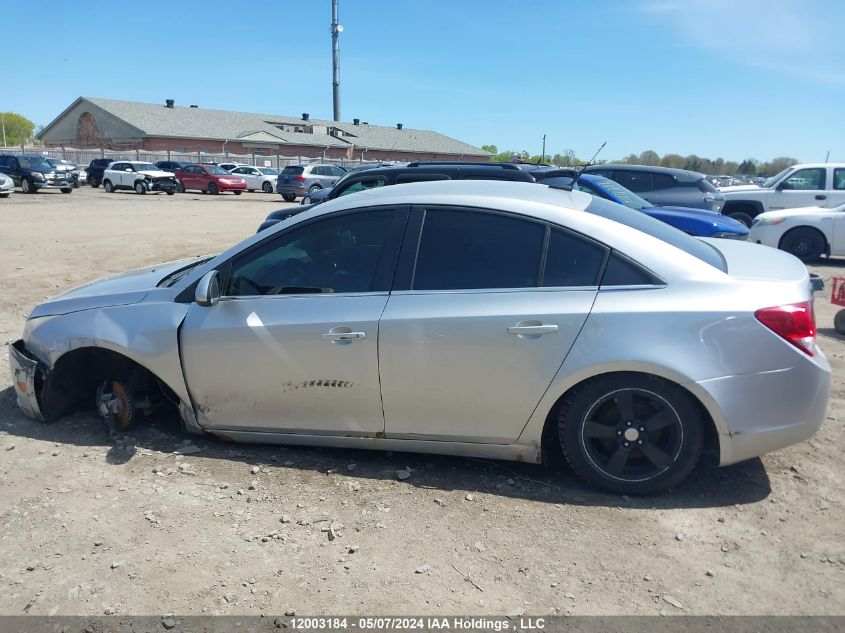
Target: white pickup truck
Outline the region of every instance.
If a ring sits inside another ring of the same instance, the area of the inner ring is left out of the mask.
[[[799,164],[788,168],[764,182],[762,186],[744,185],[720,188],[725,198],[725,203],[722,213],[751,226],[754,217],[763,212],[791,208],[816,206],[825,208],[832,207],[845,203],[845,163],[819,163],[815,164]]]

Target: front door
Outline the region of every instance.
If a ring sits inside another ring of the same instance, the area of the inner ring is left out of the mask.
[[[533,221],[492,212],[436,208],[426,210],[410,290],[393,290],[380,324],[380,361],[386,437],[507,444],[516,440],[567,355],[589,313],[597,291],[598,275],[605,257],[605,247],[564,230]]]
[[[216,306],[191,305],[182,328],[181,343],[185,377],[201,424],[207,428],[353,436],[376,436],[384,431],[378,364],[378,323],[387,301],[408,210],[393,208],[357,211],[325,216],[293,227],[251,247],[220,268],[224,295]]]
[[[823,167],[799,169],[781,182],[776,189],[769,194],[769,201],[768,210],[775,210],[802,207],[828,207],[827,198],[826,183],[827,169]]]

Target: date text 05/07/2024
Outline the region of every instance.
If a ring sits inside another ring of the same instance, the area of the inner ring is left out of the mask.
[[[377,617],[295,617],[290,621],[293,628],[301,630],[320,631],[352,629],[366,631],[439,630],[460,631],[488,631],[492,632],[511,631],[527,632],[544,630],[546,623],[544,618],[522,616],[514,618],[502,617],[407,617],[375,616]]]

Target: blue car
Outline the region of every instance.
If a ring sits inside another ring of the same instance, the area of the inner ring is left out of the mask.
[[[743,223],[716,212],[697,208],[655,206],[651,203],[613,180],[600,175],[584,173],[579,177],[575,188],[597,197],[607,199],[647,214],[693,236],[745,240],[750,230]],[[571,184],[574,174],[571,170],[553,170],[534,175],[538,182],[552,186],[567,186]]]

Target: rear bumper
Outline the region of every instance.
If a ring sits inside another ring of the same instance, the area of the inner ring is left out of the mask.
[[[44,419],[40,409],[36,393],[36,379],[38,371],[38,362],[27,354],[23,341],[19,340],[8,344],[9,358],[12,381],[15,390],[18,406],[24,414],[31,418],[40,420]]]
[[[820,427],[826,415],[831,379],[830,367],[822,351],[817,349],[816,356],[803,358],[792,368],[775,371],[724,377],[695,383],[695,387],[704,391],[707,399],[717,406],[721,417],[721,425],[717,419],[720,434],[720,465],[727,465],[751,458],[798,443],[812,436]]]
[[[307,190],[304,186],[277,185],[276,189],[277,193],[284,194],[294,194],[300,196],[305,194]]]

